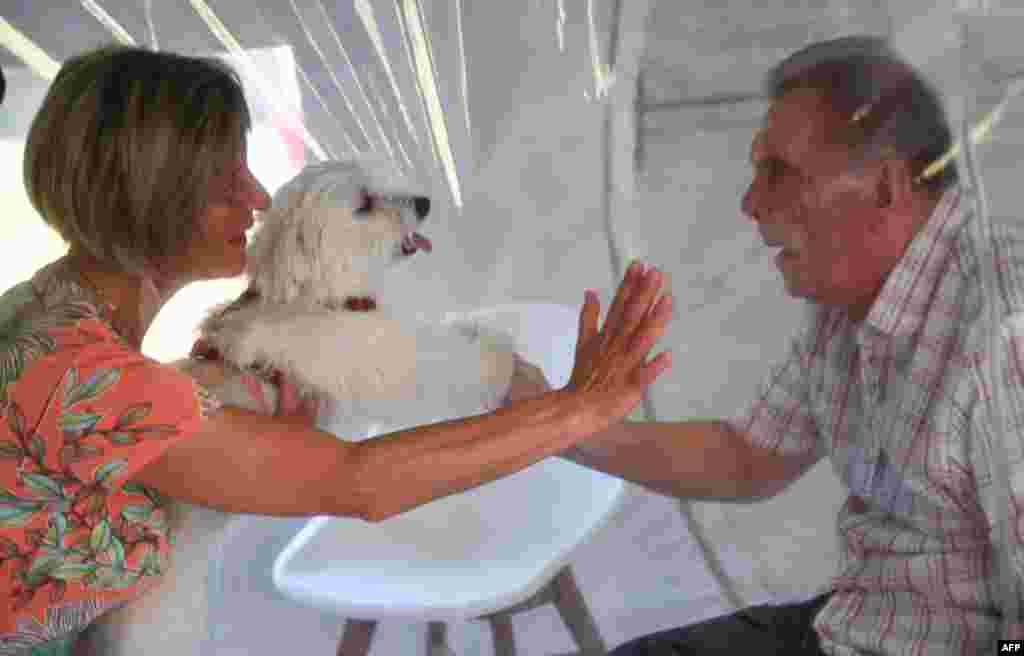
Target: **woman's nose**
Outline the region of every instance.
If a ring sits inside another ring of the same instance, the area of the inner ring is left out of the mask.
[[[248,189],[248,201],[254,210],[263,211],[269,209],[272,200],[270,195],[260,181],[249,171],[247,176],[249,180]]]
[[[271,205],[272,200],[270,195],[261,183],[257,182],[257,199],[254,205],[254,209],[262,211],[269,209]]]

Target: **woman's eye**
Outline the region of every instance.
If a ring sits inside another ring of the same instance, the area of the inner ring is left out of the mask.
[[[216,175],[215,179],[216,181],[213,186],[215,195],[223,199],[231,199],[241,192],[244,187],[242,172],[233,166],[232,168],[223,170]]]

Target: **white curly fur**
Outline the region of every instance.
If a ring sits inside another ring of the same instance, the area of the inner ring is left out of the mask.
[[[404,260],[400,245],[421,223],[410,206],[400,200],[422,194],[386,161],[364,159],[311,165],[276,193],[272,208],[265,213],[249,250],[248,271],[252,287],[259,291],[259,301],[217,307],[200,326],[201,335],[219,350],[235,372],[211,389],[226,403],[260,410],[239,379],[242,371],[257,365],[281,370],[305,395],[321,399],[319,426],[342,437],[362,437],[375,428],[390,430],[484,412],[497,406],[507,392],[514,366],[511,338],[471,324],[423,322],[411,304],[417,297],[409,277],[389,277]],[[160,585],[137,602],[101,618],[88,633],[83,645],[105,654],[202,654],[210,612],[207,588],[208,564],[233,516],[181,503],[171,508],[177,537],[172,564]],[[343,310],[346,297],[374,296],[378,306],[372,313]],[[356,214],[365,190],[389,199],[367,214]],[[179,364],[196,375],[205,365],[192,359]],[[275,389],[264,383],[263,390],[271,404],[276,404]]]

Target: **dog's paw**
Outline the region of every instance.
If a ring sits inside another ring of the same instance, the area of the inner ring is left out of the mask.
[[[473,343],[479,343],[482,348],[498,351],[507,351],[514,352],[518,349],[516,342],[512,335],[479,321],[465,319],[450,322],[447,324],[454,333],[463,337]]]
[[[481,366],[480,373],[480,382],[483,387],[484,405],[489,409],[497,409],[508,393],[515,368],[516,341],[512,335],[476,320],[458,319],[451,319],[445,323],[450,331],[479,349]]]
[[[516,365],[514,351],[506,348],[496,346],[486,341],[481,341],[481,381],[488,393],[485,402],[488,408],[493,409],[498,407],[508,394]]]

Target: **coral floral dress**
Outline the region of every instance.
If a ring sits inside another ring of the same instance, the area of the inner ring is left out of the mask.
[[[0,655],[64,653],[75,634],[108,609],[130,602],[158,581],[168,556],[169,540],[164,497],[153,490],[129,481],[139,470],[179,440],[187,438],[220,403],[186,373],[143,356],[113,329],[113,308],[99,302],[94,293],[60,276],[57,262],[0,296],[0,605]]]

